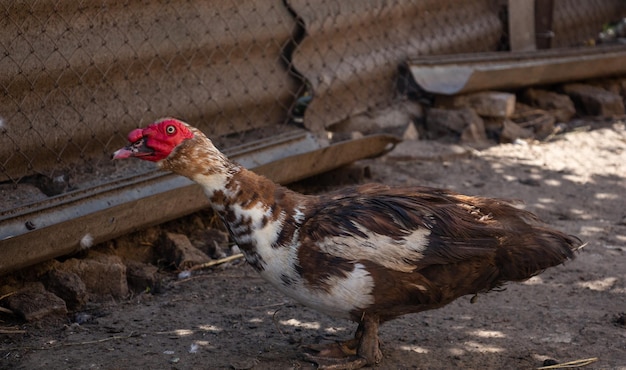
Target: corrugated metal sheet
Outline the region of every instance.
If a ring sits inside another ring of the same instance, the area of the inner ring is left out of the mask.
[[[310,130],[319,131],[354,114],[360,113],[377,106],[387,105],[395,96],[395,76],[399,65],[410,56],[429,55],[469,52],[495,51],[503,31],[498,15],[499,8],[496,1],[487,0],[454,1],[450,0],[378,1],[349,0],[345,1],[327,1],[287,0],[288,4],[302,20],[306,31],[306,36],[293,54],[293,65],[310,83],[315,96],[306,111],[305,124]]]
[[[626,16],[626,1],[622,0],[553,0],[554,4],[552,28],[554,36],[551,43],[552,48],[557,48],[579,46],[588,43],[598,37],[598,33],[602,31],[604,25],[610,22],[617,21]]]
[[[0,181],[19,179],[27,173],[44,171],[79,158],[93,157],[106,159],[112,149],[122,144],[128,130],[160,117],[176,115],[193,123],[211,135],[221,135],[286,122],[287,108],[296,97],[300,82],[290,76],[282,56],[282,48],[292,37],[296,21],[278,0],[223,2],[193,1],[162,2],[157,0],[121,2],[27,1],[3,1],[0,7],[0,50],[4,49],[0,57],[0,116],[3,122],[0,132]]]
[[[212,136],[243,132],[257,127],[284,123],[288,118],[289,110],[303,87],[302,81],[291,73],[283,52],[293,49],[293,65],[308,81],[315,97],[306,111],[305,125],[316,132],[351,115],[385,105],[395,97],[394,80],[398,65],[410,57],[496,50],[505,31],[500,15],[504,2],[492,0],[373,0],[369,1],[249,0],[234,2],[209,2],[196,0],[176,2],[149,0],[141,2],[66,2],[13,0],[0,3],[0,115],[0,181],[16,182],[25,175],[65,166],[78,160],[96,158],[88,165],[95,166],[123,141],[127,130],[165,115],[174,115],[190,121]],[[626,2],[622,0],[554,0],[554,46],[573,45],[594,36],[608,20],[625,15]],[[298,20],[303,23],[305,38],[294,48]]]
[[[0,3],[0,119],[0,181],[16,181],[27,174],[47,171],[82,158],[106,159],[108,152],[123,142],[124,135],[129,129],[165,115],[176,115],[193,123],[213,136],[241,132],[262,126],[284,123],[303,84],[289,72],[289,64],[282,53],[297,43],[294,36],[301,20],[306,35],[293,53],[293,65],[309,82],[315,97],[306,111],[306,126],[316,132],[353,114],[387,104],[394,96],[394,79],[398,65],[410,57],[496,50],[505,31],[499,15],[505,2],[492,0],[348,0],[344,1],[272,0],[228,2],[185,1],[169,2],[150,0],[139,2],[66,2],[13,0]],[[553,46],[570,46],[595,37],[604,23],[626,15],[626,2],[622,0],[554,0]]]

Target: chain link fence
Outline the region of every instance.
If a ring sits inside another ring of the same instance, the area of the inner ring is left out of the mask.
[[[279,133],[299,122],[309,131],[321,131],[352,115],[385,106],[398,97],[394,86],[398,65],[408,57],[507,50],[507,2],[495,0],[333,1],[290,0],[250,0],[226,2],[188,1],[50,1],[4,0],[0,1],[0,185],[0,212],[6,213],[65,192],[93,186],[133,173],[153,170],[150,166],[123,168],[124,164],[109,161],[110,153],[125,143],[126,132],[164,116],[176,116],[200,128],[225,148]],[[593,38],[612,17],[623,16],[625,6],[622,0],[553,0],[553,47],[580,45]]]
[[[285,123],[290,105],[298,97],[301,81],[290,76],[288,63],[283,57],[283,47],[290,42],[295,26],[294,18],[281,3],[265,1],[223,2],[181,1],[104,2],[30,1],[3,1],[1,6],[0,67],[0,180],[12,185],[6,193],[25,183],[41,186],[41,179],[68,181],[69,188],[99,181],[97,177],[115,172],[115,167],[108,160],[111,151],[123,144],[128,131],[163,116],[176,116],[194,123],[213,136],[243,133],[256,128]]]
[[[598,40],[598,35],[601,31],[612,23],[620,21],[625,16],[626,2],[619,0],[590,0],[586,1],[572,0],[552,0],[553,4],[551,32],[547,35],[552,39],[549,47],[558,48],[578,46],[588,46],[595,45]]]

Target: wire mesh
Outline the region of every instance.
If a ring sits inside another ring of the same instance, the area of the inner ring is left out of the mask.
[[[451,0],[423,1],[349,1],[345,2],[325,1],[290,0],[290,4],[306,25],[307,35],[294,52],[293,63],[311,85],[315,96],[305,114],[305,126],[312,130],[322,130],[352,115],[361,113],[373,108],[386,106],[395,96],[394,84],[398,66],[409,57],[489,51],[496,51],[503,31],[503,26],[498,14],[501,6],[490,0],[472,0],[460,2]]]
[[[266,1],[220,2],[188,1],[170,2],[154,1],[130,2],[3,1],[0,6],[2,34],[0,38],[0,169],[4,208],[41,199],[43,195],[36,191],[24,191],[25,196],[11,200],[17,189],[31,186],[46,187],[41,181],[67,182],[60,192],[102,181],[119,171],[108,159],[111,151],[122,145],[129,130],[164,116],[176,116],[189,121],[212,136],[234,135],[231,145],[246,140],[244,133],[259,128],[283,124],[287,120],[290,105],[297,98],[300,81],[290,75],[289,68],[283,56],[283,49],[292,37],[295,24],[293,17],[281,3]]]
[[[127,168],[108,160],[110,153],[124,143],[126,132],[164,116],[175,116],[194,124],[227,147],[276,133],[296,120],[310,130],[320,131],[349,116],[390,103],[396,97],[395,82],[398,65],[407,58],[417,56],[507,50],[506,2],[493,0],[334,1],[288,0],[251,0],[214,2],[195,0],[167,1],[57,1],[0,0],[0,138],[0,211],[27,205],[57,194],[94,185],[140,171],[151,171],[151,166]],[[555,45],[561,46],[576,45],[596,35],[611,17],[625,14],[621,0],[554,0]]]
[[[577,0],[555,0],[554,5],[552,27],[552,35],[553,37],[551,45],[554,48],[588,45],[595,45],[598,40],[598,34],[607,26],[613,22],[619,21],[626,16],[624,9],[626,8],[626,2],[622,0],[589,0],[585,1]]]

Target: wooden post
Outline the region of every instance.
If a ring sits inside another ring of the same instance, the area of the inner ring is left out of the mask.
[[[553,22],[554,2],[553,0],[535,0],[535,29],[537,49],[550,49],[552,45],[552,40],[554,36],[554,33],[552,29]]]
[[[509,39],[510,47],[511,51],[531,51],[536,50],[535,35],[535,0],[508,0]]]

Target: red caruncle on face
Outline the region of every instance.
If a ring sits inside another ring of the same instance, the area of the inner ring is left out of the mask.
[[[179,121],[174,119],[164,119],[164,120],[156,122],[143,129],[137,129],[130,132],[127,138],[132,144],[127,147],[133,152],[132,156],[145,160],[157,162],[169,156],[176,146],[177,146],[185,140],[192,138],[193,134],[186,125]]]

